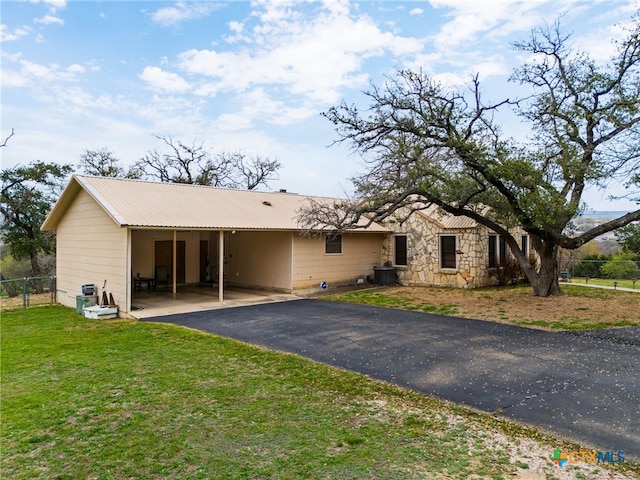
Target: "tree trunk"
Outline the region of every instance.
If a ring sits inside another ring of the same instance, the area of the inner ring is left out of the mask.
[[[6,280],[6,279],[2,273],[0,273],[0,280],[4,281],[3,286],[3,287],[6,291],[9,297],[14,297],[18,296],[18,293],[15,288],[9,281],[5,281]]]
[[[532,239],[532,242],[537,253],[538,253],[540,265],[539,270],[535,278],[531,283],[533,288],[533,292],[535,296],[545,297],[558,294],[560,293],[558,263],[558,246],[552,242]]]
[[[41,273],[41,269],[38,261],[38,257],[37,252],[31,252],[30,256],[32,275],[34,278],[36,292],[35,293],[39,294],[44,292],[44,286],[41,278],[40,277]]]

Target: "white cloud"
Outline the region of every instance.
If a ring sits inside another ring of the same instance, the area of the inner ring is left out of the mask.
[[[422,64],[426,70],[445,83],[461,85],[467,82],[470,77],[476,73],[480,74],[481,81],[491,77],[503,76],[506,80],[514,65],[526,59],[511,47],[513,41],[527,39],[532,29],[546,25],[552,25],[561,16],[561,21],[568,24],[582,15],[590,0],[489,0],[485,1],[465,0],[428,0],[432,7],[438,11],[438,15],[445,19],[437,33],[428,39],[434,47],[429,53],[418,56],[411,65],[412,69],[418,67]]]
[[[553,18],[570,8],[575,0],[494,0],[490,1],[458,0],[430,0],[430,4],[437,9],[446,9],[450,11],[447,16],[452,19],[443,25],[435,40],[437,46],[450,51],[460,46],[466,49],[477,39],[480,34],[487,33],[504,41],[505,37],[517,31],[526,31],[548,19]]]
[[[190,84],[178,75],[172,72],[168,72],[164,71],[158,67],[145,67],[143,71],[140,75],[140,78],[145,81],[154,88],[168,92],[185,92],[191,89]]]
[[[603,25],[594,26],[587,29],[579,35],[574,35],[571,40],[575,50],[588,52],[590,57],[596,61],[601,62],[608,62],[617,52],[617,47],[616,43],[629,37],[629,28],[633,28],[633,23],[630,15],[628,21],[620,22],[613,24],[607,22]],[[640,2],[636,5],[640,8]]]
[[[242,22],[236,21],[232,21],[228,23],[228,26],[230,30],[237,34],[241,34],[242,33],[244,29],[244,25]]]
[[[423,15],[424,11],[422,8],[414,8],[410,10],[409,13],[412,16],[419,16]]]
[[[20,72],[12,69],[3,68],[2,74],[0,77],[0,81],[3,88],[16,87],[20,88],[28,86],[30,82],[29,78]]]
[[[22,68],[22,72],[28,77],[34,77],[38,79],[43,79],[45,80],[53,78],[53,73],[52,69],[44,65],[38,64],[32,62],[26,61],[22,61],[21,64]]]
[[[244,34],[244,23],[237,21],[232,21],[228,23],[229,30],[234,33],[231,35],[226,35],[224,38],[227,43],[249,42],[251,41],[250,37]]]
[[[59,17],[52,15],[47,14],[43,17],[34,19],[34,23],[42,24],[46,25],[55,24],[64,25],[64,20]]]
[[[242,95],[242,104],[238,106],[238,114],[247,119],[250,123],[255,119],[271,124],[284,125],[294,124],[312,116],[318,114],[317,109],[309,105],[292,105],[280,100],[276,100],[271,96],[262,88],[257,88],[247,92]]]
[[[74,64],[64,67],[54,63],[46,65],[26,60],[24,60],[22,54],[18,53],[10,55],[3,52],[2,56],[3,60],[2,84],[6,87],[21,87],[36,86],[40,89],[44,88],[49,84],[53,85],[60,82],[65,83],[78,81],[80,75],[87,72],[87,67],[79,64]],[[88,64],[91,71],[95,71],[98,67],[89,62]]]
[[[18,27],[10,31],[8,26],[4,24],[0,24],[0,42],[7,42],[16,41],[23,37],[27,35],[31,32],[31,28],[27,26]]]
[[[73,74],[78,73],[82,73],[86,72],[86,68],[81,65],[77,64],[73,64],[66,68],[66,71]]]
[[[233,50],[188,50],[179,55],[179,68],[201,79],[199,87],[195,89],[196,94],[213,96],[222,92],[240,93],[262,86],[265,92],[276,88],[281,94],[283,87],[289,95],[299,96],[310,104],[321,105],[331,104],[339,100],[343,89],[366,87],[369,77],[361,70],[366,59],[392,54],[397,56],[414,55],[422,49],[421,41],[396,35],[383,31],[367,16],[351,16],[346,2],[326,2],[321,5],[313,3],[313,13],[306,17],[295,2],[256,2],[253,17],[261,21],[250,29],[246,25],[235,21],[228,25],[234,41],[242,46]]]
[[[65,8],[67,3],[66,0],[42,0],[42,4],[43,3],[47,4],[54,8]],[[39,1],[35,0],[34,3],[39,3]]]
[[[162,26],[174,26],[183,22],[206,17],[211,13],[222,6],[214,2],[200,3],[180,1],[173,6],[161,8],[151,14],[152,20]]]

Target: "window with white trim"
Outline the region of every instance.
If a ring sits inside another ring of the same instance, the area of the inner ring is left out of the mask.
[[[456,252],[456,235],[440,235],[440,267],[444,269],[455,269],[457,265]]]
[[[529,257],[529,236],[527,235],[522,235],[521,238],[521,249],[523,253],[528,260]]]
[[[495,268],[503,265],[506,261],[507,248],[506,244],[506,240],[502,236],[494,235],[489,235],[488,240],[488,268]]]
[[[338,234],[334,235],[327,235],[325,238],[325,254],[342,254],[342,235]]]
[[[408,244],[407,239],[407,235],[394,235],[394,265],[401,266],[407,266],[408,264],[407,248]]]

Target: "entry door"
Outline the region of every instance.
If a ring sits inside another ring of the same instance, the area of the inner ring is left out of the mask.
[[[206,281],[209,274],[209,244],[208,240],[200,240],[200,259],[199,263],[200,267],[200,281]]]
[[[173,271],[173,240],[169,240],[165,241],[155,241],[155,267],[162,266],[167,267],[171,275]],[[177,241],[176,244],[177,251],[176,272],[176,283],[179,284],[185,283],[185,241]]]

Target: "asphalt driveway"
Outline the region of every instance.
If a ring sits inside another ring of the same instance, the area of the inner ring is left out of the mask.
[[[592,448],[604,451],[624,451],[627,459],[640,460],[640,327],[573,333],[532,330],[487,322],[368,306],[308,299],[151,318],[147,321],[173,323],[281,351],[289,352],[400,385],[417,391],[525,423]]]

